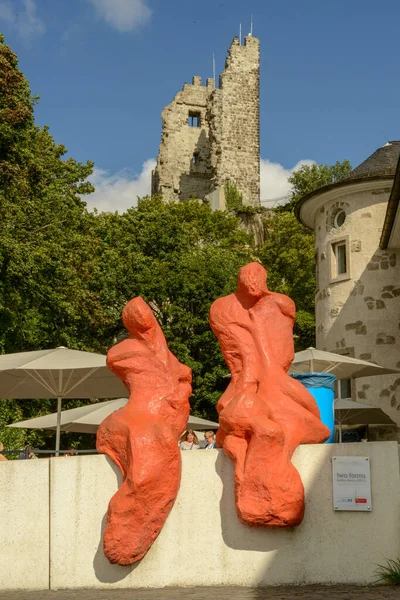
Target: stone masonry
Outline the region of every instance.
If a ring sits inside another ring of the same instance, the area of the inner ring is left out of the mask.
[[[166,201],[183,200],[192,196],[204,200],[212,192],[223,189],[227,181],[235,184],[243,196],[244,204],[251,205],[260,205],[260,181],[259,98],[260,42],[249,34],[241,45],[237,36],[233,39],[219,83],[219,88],[215,88],[214,79],[208,79],[203,87],[200,77],[193,77],[192,84],[185,84],[182,89],[162,112],[162,134],[157,163],[152,179],[152,194],[162,194]]]

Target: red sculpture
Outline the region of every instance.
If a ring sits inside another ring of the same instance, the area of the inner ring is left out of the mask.
[[[151,310],[141,297],[137,297],[126,304],[122,315],[123,321],[130,334],[129,338],[116,345],[108,351],[107,362],[110,369],[123,380],[131,395],[126,406],[107,417],[100,425],[97,435],[97,450],[106,454],[122,469],[123,483],[109,503],[104,539],[104,553],[110,562],[125,565],[138,561],[144,556],[161,530],[174,503],[180,485],[181,473],[181,456],[177,441],[189,419],[189,396],[191,392],[191,370],[180,363],[169,350],[163,333]]]
[[[217,299],[210,309],[210,325],[219,341],[223,355],[232,375],[230,384],[218,403],[220,429],[217,434],[217,443],[233,461],[235,466],[235,498],[238,515],[242,523],[259,526],[286,527],[300,524],[304,515],[304,489],[300,476],[291,462],[292,455],[299,444],[321,443],[330,437],[329,429],[320,421],[319,410],[314,399],[302,384],[287,375],[287,371],[294,357],[293,328],[295,317],[295,305],[289,297],[269,291],[266,284],[266,271],[259,263],[251,263],[239,270],[237,290],[234,294]]]

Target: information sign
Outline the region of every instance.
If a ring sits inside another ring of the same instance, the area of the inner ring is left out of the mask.
[[[334,510],[339,511],[372,511],[371,495],[370,461],[369,457],[341,456],[335,456],[332,458],[333,478],[333,496]]]

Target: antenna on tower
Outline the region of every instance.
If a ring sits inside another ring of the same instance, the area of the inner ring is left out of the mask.
[[[253,32],[253,14],[251,14],[251,18],[250,31],[250,35],[252,38]]]
[[[216,78],[216,74],[215,61],[215,55],[213,52],[213,78],[215,83]]]
[[[240,45],[242,45],[242,24],[240,23],[239,33],[239,37]]]

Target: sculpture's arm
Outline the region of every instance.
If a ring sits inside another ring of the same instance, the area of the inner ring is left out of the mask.
[[[295,303],[288,296],[279,293],[271,292],[271,294],[277,305],[283,314],[291,319],[294,323],[296,315],[296,310]]]

